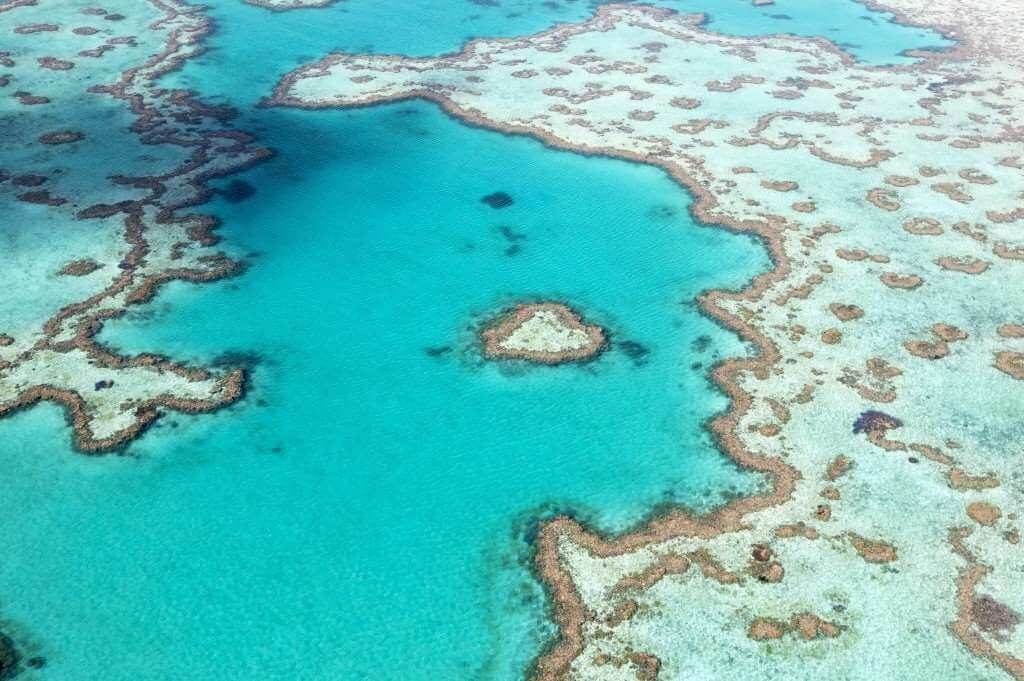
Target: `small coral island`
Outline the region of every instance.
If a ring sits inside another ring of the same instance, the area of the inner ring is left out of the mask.
[[[481,331],[485,357],[492,359],[521,359],[533,362],[552,365],[589,359],[600,353],[606,345],[606,333],[600,326],[585,324],[580,315],[564,304],[549,302],[520,304],[502,313]]]

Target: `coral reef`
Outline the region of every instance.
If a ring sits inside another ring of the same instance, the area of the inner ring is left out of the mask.
[[[728,359],[712,372],[733,406],[708,426],[727,455],[770,481],[769,490],[700,516],[669,508],[630,533],[609,539],[564,516],[544,524],[537,541],[536,570],[549,589],[561,636],[535,665],[535,678],[626,678],[640,673],[629,657],[639,652],[656,659],[659,678],[814,678],[874,675],[931,680],[955,670],[964,678],[1024,677],[1024,638],[985,594],[1015,613],[1024,606],[1013,580],[1024,564],[1018,549],[1022,499],[1006,485],[1024,453],[1015,430],[1024,364],[1011,313],[1024,305],[1020,282],[1024,240],[1014,226],[1024,208],[1020,117],[1024,94],[1024,9],[1004,5],[996,12],[982,0],[891,0],[899,21],[936,27],[961,41],[953,51],[915,53],[920,62],[906,67],[864,67],[829,41],[780,36],[753,39],[711,34],[700,17],[632,5],[603,6],[592,19],[526,37],[472,41],[459,53],[427,58],[333,54],[282,78],[266,104],[305,108],[358,107],[422,97],[472,125],[536,137],[552,147],[658,165],[695,195],[693,213],[704,222],[759,235],[774,258],[774,268],[739,292],[710,291],[699,299],[705,311],[752,343],[752,356]],[[641,575],[671,552],[701,567],[640,582],[625,592],[617,586],[626,575]],[[975,511],[976,522],[963,509],[973,502],[990,504],[1002,513]],[[766,656],[754,639],[770,640],[787,654]]]

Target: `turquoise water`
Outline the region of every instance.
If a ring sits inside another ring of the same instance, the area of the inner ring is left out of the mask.
[[[462,2],[390,4],[351,0],[326,10],[273,14],[232,0],[211,9],[219,28],[209,53],[172,79],[245,108],[238,124],[278,152],[275,159],[237,177],[255,190],[242,201],[230,192],[206,208],[224,219],[225,247],[253,265],[242,278],[201,286],[171,284],[148,309],[107,326],[100,340],[130,352],[155,350],[198,363],[247,364],[253,377],[249,398],[228,410],[205,417],[170,416],[120,457],[91,459],[72,454],[60,410],[44,406],[0,423],[5,459],[0,517],[5,539],[0,571],[0,628],[48,659],[46,679],[518,679],[551,635],[542,592],[529,574],[530,537],[537,518],[568,511],[607,531],[622,531],[661,503],[676,502],[703,509],[755,488],[760,480],[735,469],[714,448],[701,424],[727,406],[706,375],[717,358],[744,353],[742,343],[701,315],[692,300],[707,287],[737,288],[769,265],[763,247],[748,238],[696,225],[688,215],[689,197],[657,169],[551,151],[535,141],[464,127],[424,102],[345,112],[248,109],[284,71],[334,48],[427,54],[456,48],[467,36],[527,33],[589,14],[589,6],[505,2],[498,8]],[[595,363],[551,368],[481,363],[473,331],[488,314],[522,297],[562,298],[611,330],[614,347]],[[879,58],[922,43],[911,30],[843,17],[843,26]],[[739,1],[712,12],[715,28],[779,30]],[[793,14],[788,31],[824,31],[824,18],[805,2],[779,2],[772,10]],[[494,191],[509,192],[516,203],[497,211],[479,200]]]

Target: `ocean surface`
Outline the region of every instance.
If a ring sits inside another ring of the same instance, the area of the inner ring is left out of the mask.
[[[224,248],[251,264],[245,276],[202,286],[172,283],[145,309],[108,325],[99,339],[125,352],[157,351],[185,361],[250,368],[251,392],[243,402],[215,415],[169,416],[121,455],[90,459],[72,452],[61,410],[44,405],[2,422],[0,624],[49,661],[40,679],[154,679],[520,679],[553,634],[543,592],[530,573],[531,537],[539,519],[566,511],[607,532],[623,531],[666,502],[705,510],[763,484],[723,458],[703,428],[728,403],[707,378],[716,360],[748,352],[740,340],[700,314],[693,298],[707,288],[738,289],[770,265],[764,248],[752,238],[696,224],[689,214],[690,197],[657,169],[551,150],[537,142],[464,126],[430,104],[412,102],[351,111],[298,111],[254,108],[282,73],[332,50],[433,54],[455,50],[469,37],[522,35],[591,14],[587,3],[348,0],[326,9],[273,13],[232,0],[218,0],[209,9],[217,24],[209,52],[166,80],[240,109],[237,125],[277,151],[275,159],[219,183],[219,198],[203,208],[223,219]],[[871,63],[904,63],[903,49],[946,45],[936,34],[899,26],[855,3],[782,0],[765,9],[741,0],[657,4],[707,13],[711,30],[750,35],[781,32],[830,37]],[[557,367],[486,363],[479,356],[474,331],[495,312],[521,299],[562,299],[611,332],[612,348],[595,362]],[[480,200],[498,190],[515,202],[498,210]]]

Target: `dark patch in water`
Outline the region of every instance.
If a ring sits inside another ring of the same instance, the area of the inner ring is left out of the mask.
[[[712,340],[710,336],[706,335],[701,335],[691,343],[691,347],[694,352],[703,353],[710,347]]]
[[[505,239],[511,242],[526,240],[527,238],[526,234],[514,231],[512,227],[504,225],[499,227],[499,230]]]
[[[554,502],[549,502],[522,513],[512,522],[512,537],[521,539],[528,547],[535,547],[537,538],[543,524],[559,516],[565,516],[585,522],[592,516],[572,506]],[[531,567],[532,556],[523,555],[524,567]]]
[[[495,209],[501,209],[512,205],[514,202],[513,198],[507,193],[499,191],[483,197],[481,201],[486,204]]]
[[[95,382],[94,386],[94,390],[98,391],[111,388],[114,384],[114,381],[109,379],[103,379]]]
[[[29,658],[26,662],[26,666],[33,669],[41,669],[46,666],[46,659],[41,656],[36,656]]]
[[[702,369],[703,367],[703,363],[701,362],[695,362],[690,365],[691,369],[696,371]]]
[[[21,670],[21,657],[12,640],[0,631],[0,681],[6,681],[14,678],[20,674]]]
[[[677,209],[675,207],[667,205],[662,205],[660,206],[656,206],[650,209],[647,214],[651,219],[664,220],[669,220],[675,218],[678,213]]]
[[[778,20],[790,20],[793,18],[789,15],[785,14],[773,14],[768,17]]]
[[[517,245],[518,244],[513,244],[504,250],[505,255],[509,257],[513,257],[521,252],[522,250],[521,246]]]
[[[1007,606],[986,595],[973,599],[971,611],[974,622],[980,629],[988,633],[1004,633],[1013,630],[1020,622],[1020,616]]]
[[[648,347],[638,342],[627,340],[618,343],[618,346],[624,354],[628,357],[637,365],[641,365],[645,363],[650,351]]]
[[[249,370],[265,362],[265,357],[259,353],[243,351],[229,351],[219,354],[211,360],[210,364],[215,367],[222,368],[234,368],[238,367]]]
[[[252,184],[239,179],[235,179],[228,183],[226,187],[219,191],[229,203],[238,203],[247,199],[254,195],[256,190]]]
[[[452,350],[451,346],[431,346],[433,347],[428,347],[424,350],[427,355],[431,357],[440,357],[448,353]]]
[[[500,2],[497,0],[469,0],[472,4],[480,6],[489,7],[495,7],[500,6]]]
[[[898,419],[883,412],[874,410],[869,410],[861,413],[855,421],[853,425],[853,433],[856,434],[887,431],[889,429],[902,427],[903,423]]]

